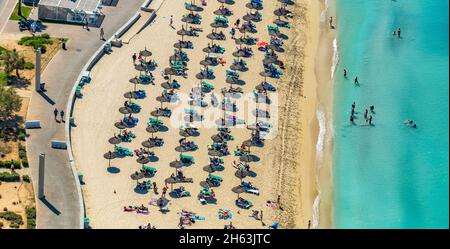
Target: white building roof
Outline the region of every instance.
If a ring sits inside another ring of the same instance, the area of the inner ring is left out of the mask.
[[[91,12],[95,11],[100,4],[102,0],[40,0],[39,5],[53,6],[55,7],[66,8],[74,10],[82,10],[87,12]]]

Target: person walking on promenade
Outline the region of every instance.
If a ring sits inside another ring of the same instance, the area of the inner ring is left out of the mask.
[[[89,31],[89,24],[87,18],[84,19],[83,28],[86,26],[86,30]]]
[[[57,122],[57,119],[58,111],[56,107],[54,110],[54,118]]]
[[[103,26],[100,30],[100,40],[105,40],[104,35],[104,31]]]
[[[61,121],[65,122],[64,121],[64,112],[62,109],[60,112]]]

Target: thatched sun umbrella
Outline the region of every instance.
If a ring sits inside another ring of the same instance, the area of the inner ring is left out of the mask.
[[[111,160],[116,158],[117,156],[117,154],[115,152],[109,151],[108,152],[104,154],[104,158],[108,160],[108,169],[111,165]]]

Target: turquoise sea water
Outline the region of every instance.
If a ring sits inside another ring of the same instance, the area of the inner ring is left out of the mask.
[[[335,77],[334,131],[334,159],[333,163],[334,183],[334,223],[336,228],[449,228],[449,222],[449,77],[449,49],[449,0],[336,0],[338,39],[340,60]],[[372,105],[376,106],[373,117],[374,127],[362,126],[364,109]],[[355,126],[348,124],[352,101],[356,101],[357,117]],[[402,122],[407,119],[412,119],[418,125],[417,129],[408,128]],[[403,39],[397,39],[391,35],[399,26],[402,30]],[[348,69],[349,81],[343,78],[343,68]],[[355,87],[352,81],[357,75],[361,86]]]

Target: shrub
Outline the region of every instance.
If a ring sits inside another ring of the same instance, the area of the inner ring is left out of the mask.
[[[18,228],[23,224],[23,220],[22,216],[10,211],[6,211],[4,212],[0,212],[0,218],[4,219],[10,222],[10,227],[13,228]]]
[[[35,229],[36,225],[36,209],[33,205],[33,207],[26,207],[27,225],[27,229]]]
[[[48,39],[50,39],[50,35],[46,33],[45,33],[41,35],[41,38]]]
[[[29,184],[30,180],[30,177],[28,175],[24,175],[23,174],[22,179],[24,182],[28,182]]]
[[[46,52],[46,44],[53,44],[53,40],[51,40],[49,35],[47,34],[41,34],[43,35],[31,36],[26,36],[21,38],[18,43],[19,45],[30,46],[34,48],[34,49],[41,48],[41,52],[44,53]]]
[[[24,168],[28,168],[29,166],[28,160],[25,158],[26,159],[22,159],[22,165]]]
[[[9,182],[15,182],[20,181],[20,175],[18,173],[14,172],[11,173],[7,172],[0,172],[0,181]]]
[[[13,166],[13,168],[16,169],[21,169],[21,162],[17,160],[6,160],[4,161],[0,161],[0,168],[6,168],[10,169],[11,167],[12,164]]]
[[[25,62],[24,68],[28,70],[34,69],[34,64],[30,62]]]

